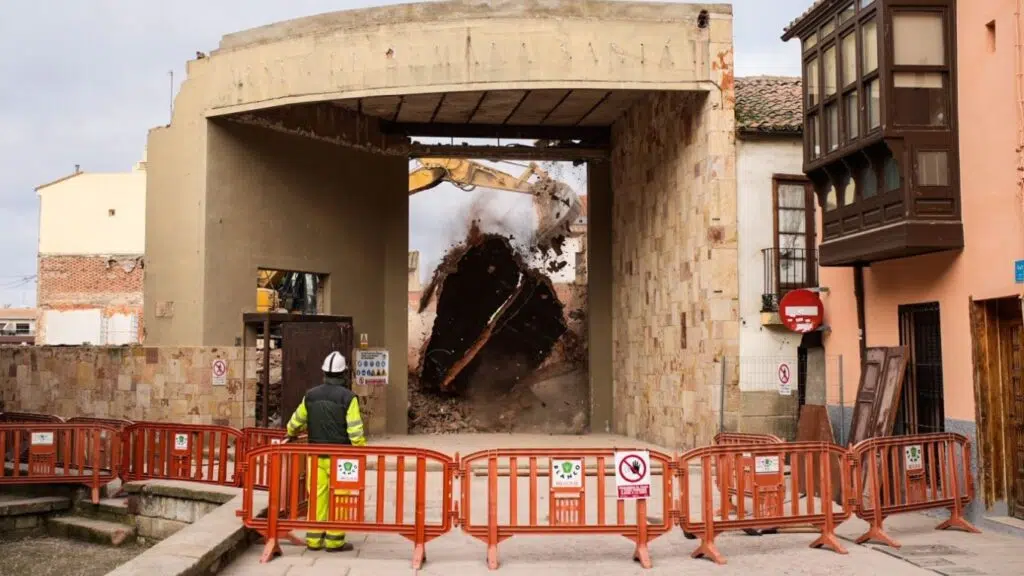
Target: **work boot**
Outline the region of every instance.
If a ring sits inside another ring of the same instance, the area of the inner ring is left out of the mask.
[[[326,552],[330,553],[345,552],[351,551],[355,548],[351,543],[347,542],[342,545],[337,547],[325,547]]]

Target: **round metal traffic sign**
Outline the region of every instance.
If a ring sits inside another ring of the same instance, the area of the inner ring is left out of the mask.
[[[618,471],[621,478],[630,483],[639,483],[646,477],[647,471],[646,463],[639,457],[631,455],[625,458],[620,462]]]
[[[822,324],[824,311],[822,302],[817,293],[804,289],[789,291],[782,299],[779,305],[779,315],[784,326],[793,332],[802,333],[809,333],[819,328]]]

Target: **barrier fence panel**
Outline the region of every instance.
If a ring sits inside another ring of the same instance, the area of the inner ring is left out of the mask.
[[[280,539],[288,539],[300,543],[292,532],[301,530],[310,533],[336,532],[389,533],[405,537],[414,544],[412,567],[418,569],[426,559],[426,543],[448,532],[453,527],[453,480],[456,469],[455,460],[439,452],[420,449],[377,446],[359,447],[317,444],[275,444],[254,449],[247,454],[243,487],[243,523],[267,538],[261,562],[267,562],[281,553]],[[268,510],[265,518],[254,518],[252,513],[257,464],[262,459],[269,460]],[[300,506],[305,494],[309,505]]]
[[[122,433],[122,478],[124,482],[155,479],[171,479],[229,486],[241,485],[241,476],[238,472],[236,458],[243,458],[244,444],[241,433],[236,429],[222,426],[139,422],[126,427]]]
[[[850,453],[838,446],[821,441],[783,444],[742,444],[705,447],[689,451],[680,457],[679,466],[681,504],[680,523],[684,531],[701,539],[700,546],[691,554],[695,558],[706,557],[720,565],[726,562],[713,541],[722,532],[738,530],[767,530],[790,526],[812,525],[822,533],[810,547],[827,547],[842,555],[847,552],[835,536],[835,527],[850,517],[853,506],[850,487]],[[833,465],[839,466],[840,497],[838,506],[833,500]],[[805,483],[798,482],[797,471],[804,476]],[[732,491],[738,495],[732,503]],[[808,488],[802,493],[801,484]]]
[[[29,423],[63,423],[64,421],[61,417],[49,414],[22,412],[2,412],[0,415],[0,423],[16,423],[20,422]]]
[[[713,440],[715,445],[768,444],[779,444],[783,442],[778,436],[767,434],[723,432],[716,435]],[[733,499],[738,494],[735,480],[737,476],[732,469],[733,463],[731,459],[725,459],[723,463],[724,467],[722,474],[717,474],[719,492],[727,492]],[[742,469],[745,475],[745,497],[753,497],[753,462],[751,458],[741,458]],[[732,499],[726,499],[724,503],[726,516],[731,513]],[[766,531],[747,528],[743,531],[750,535],[758,535]],[[720,510],[715,514],[721,514]]]
[[[287,436],[284,429],[250,427],[241,430],[245,448],[246,455],[261,447],[281,444]],[[249,466],[252,465],[251,472],[253,479],[253,490],[267,490],[269,486],[270,460],[267,454],[257,456],[250,465],[248,457],[241,459],[239,474],[249,474]],[[301,514],[305,510],[304,506],[308,505],[308,496],[301,486],[298,504]],[[282,485],[290,472],[290,461],[286,461],[282,467]],[[300,481],[305,482],[306,474],[305,458],[299,464]],[[236,515],[243,517],[247,514],[243,498],[243,508],[236,511]],[[304,433],[293,442],[302,443],[307,442],[307,437]]]
[[[896,514],[934,509],[948,509],[951,517],[937,526],[938,530],[954,528],[973,533],[981,532],[963,517],[963,510],[974,497],[973,479],[970,472],[971,452],[969,440],[964,435],[949,433],[926,434],[873,438],[860,442],[851,449],[859,470],[855,473],[857,506],[856,515],[870,524],[869,530],[856,540],[858,544],[874,541],[896,548],[901,546],[883,531],[883,523],[886,517]]]
[[[107,426],[91,424],[39,423],[21,423],[17,424],[0,424],[0,454],[4,455],[3,468],[0,472],[0,484],[22,485],[31,484],[80,484],[91,488],[91,500],[98,504],[100,488],[117,478],[121,443],[117,431]],[[25,461],[20,458],[21,453],[28,455]]]
[[[474,452],[461,461],[461,525],[464,532],[486,543],[488,565],[492,570],[498,567],[497,545],[515,535],[573,534],[578,535],[621,535],[635,542],[634,558],[646,568],[651,566],[647,543],[672,529],[674,521],[674,459],[660,452],[650,451],[647,472],[650,476],[649,497],[627,505],[626,500],[618,498],[616,486],[616,449],[501,449]],[[647,516],[652,512],[659,516],[653,521]]]

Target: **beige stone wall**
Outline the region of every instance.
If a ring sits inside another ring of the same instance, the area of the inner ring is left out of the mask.
[[[613,327],[614,431],[670,447],[684,448],[710,443],[719,426],[720,358],[738,356],[737,218],[731,46],[713,41],[723,30],[712,31],[708,63],[718,74],[721,92],[658,94],[635,106],[613,128],[612,182],[613,186],[612,303]],[[740,400],[736,375],[726,376],[726,429],[735,429]]]
[[[245,350],[243,383],[243,348],[227,347],[192,348],[160,347],[45,347],[0,347],[0,397],[5,410],[49,413],[64,417],[87,416],[204,424],[217,424],[241,427],[252,424],[255,411],[257,355],[254,349]],[[228,366],[226,386],[213,386],[212,363],[215,359],[225,359]]]

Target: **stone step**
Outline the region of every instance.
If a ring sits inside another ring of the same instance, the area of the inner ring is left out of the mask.
[[[0,517],[45,514],[52,512],[66,510],[71,507],[71,499],[66,497],[53,497],[49,496],[35,497],[22,497],[11,495],[5,495],[0,498]]]
[[[80,501],[75,509],[77,514],[90,518],[129,525],[133,524],[132,514],[129,508],[129,501],[127,496],[118,498],[102,498],[98,504],[94,504],[89,501]]]
[[[119,523],[78,516],[63,516],[51,518],[47,522],[47,531],[51,536],[117,547],[133,541],[136,533],[135,527]]]

